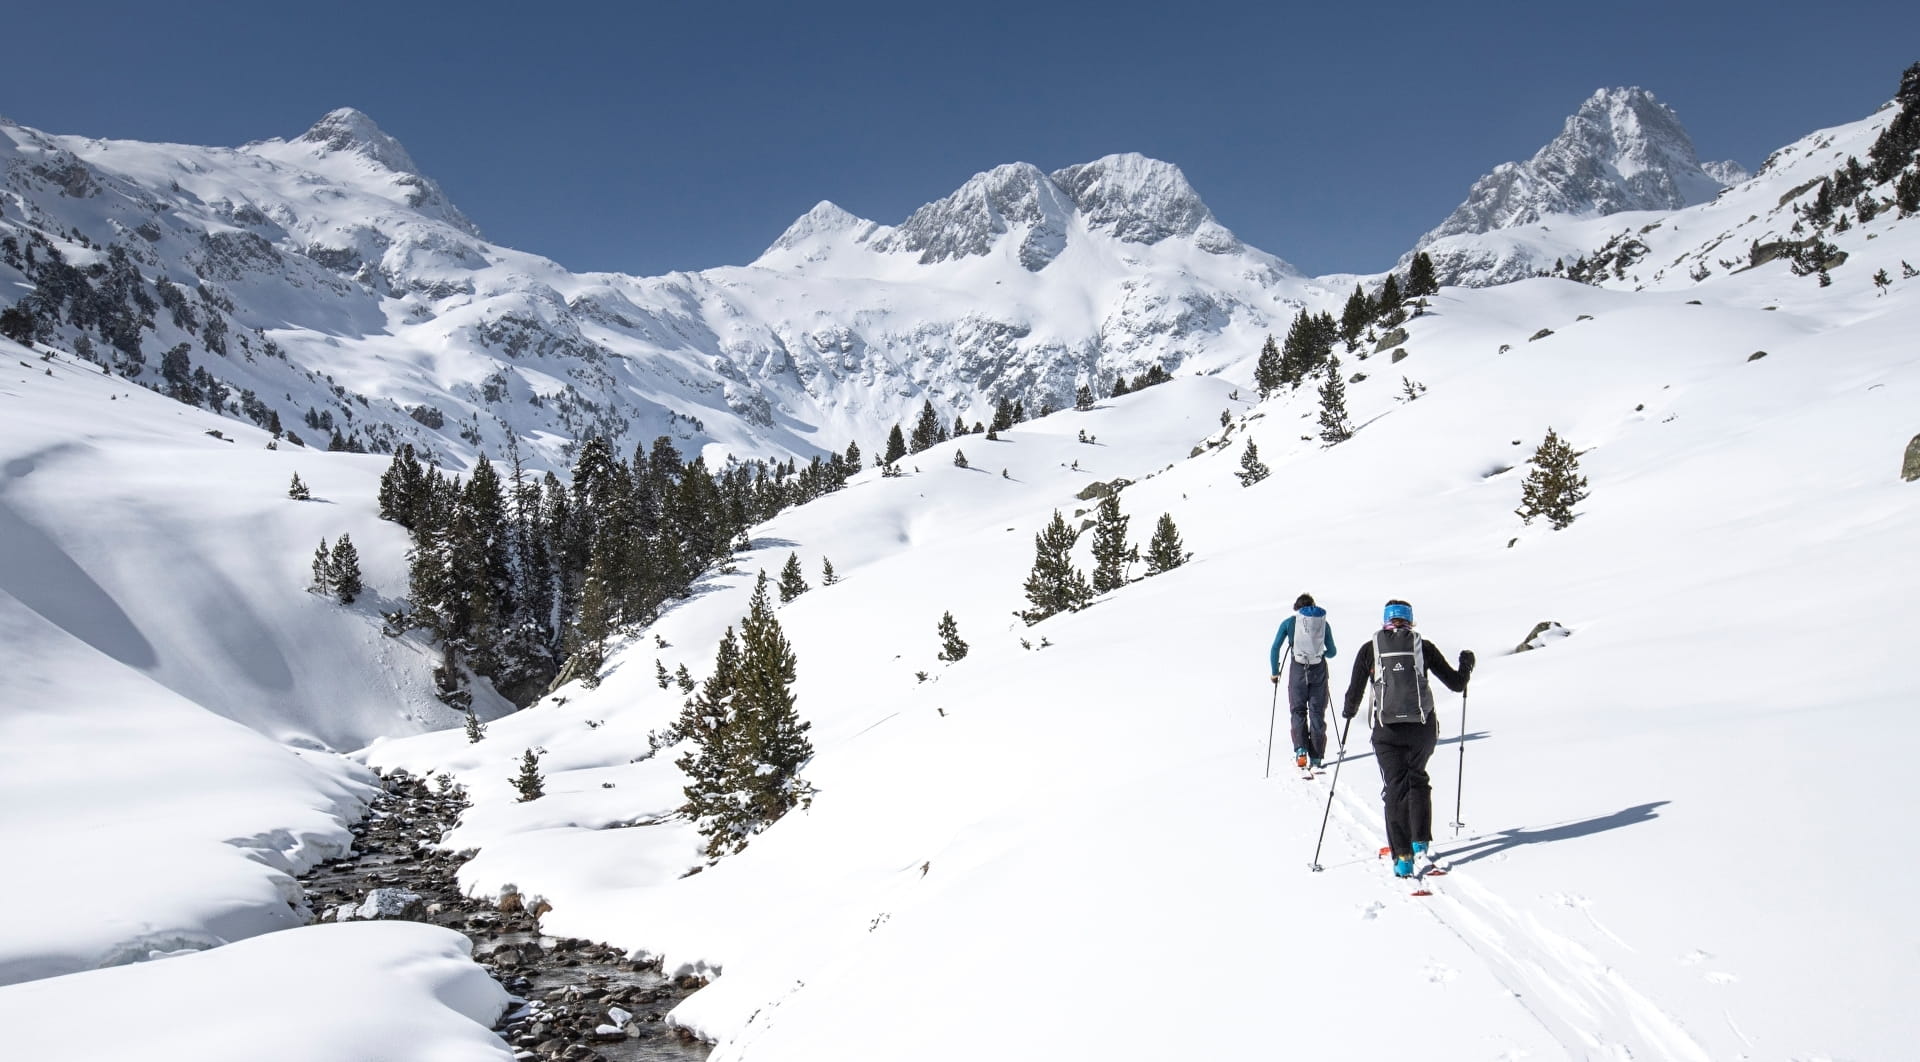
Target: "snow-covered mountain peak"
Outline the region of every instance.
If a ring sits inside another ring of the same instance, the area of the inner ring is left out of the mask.
[[[1231,253],[1241,248],[1238,240],[1218,223],[1178,166],[1135,153],[1121,153],[1055,171],[1050,179],[1065,191],[1090,226],[1108,231],[1123,242],[1153,244],[1170,237],[1196,236],[1204,249],[1214,253]]]
[[[422,176],[413,160],[401,143],[381,129],[371,117],[354,108],[346,107],[329,112],[298,138],[296,142],[317,145],[320,154],[349,153],[371,160],[391,171]]]
[[[370,116],[354,108],[340,108],[328,113],[301,135],[290,141],[275,138],[246,145],[240,152],[315,173],[402,202],[420,214],[448,224],[471,236],[479,236],[479,230],[449,199],[438,183],[422,172],[402,143],[380,128]]]
[[[1675,113],[1645,88],[1628,87],[1597,90],[1566,120],[1561,133],[1524,163],[1504,163],[1474,184],[1466,200],[1442,224],[1424,236],[1416,246],[1422,248],[1446,236],[1480,233],[1534,223],[1549,215],[1592,217],[1632,210],[1672,210],[1707,201],[1725,187],[1747,177],[1736,162],[1701,164],[1691,139]]]
[[[878,227],[875,223],[859,217],[829,201],[822,200],[790,225],[781,236],[769,246],[763,257],[783,251],[805,251],[824,250],[817,245],[849,235],[856,241],[863,239]]]

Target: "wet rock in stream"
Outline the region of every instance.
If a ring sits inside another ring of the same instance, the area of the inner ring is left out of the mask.
[[[494,1029],[522,1060],[563,1060],[567,1062],[684,1062],[705,1059],[711,1048],[664,1021],[666,1013],[704,982],[664,977],[657,964],[631,961],[621,949],[593,941],[543,935],[537,917],[549,908],[539,898],[508,891],[497,901],[464,897],[456,883],[456,870],[468,855],[441,851],[433,847],[466,807],[459,789],[438,788],[398,771],[384,778],[385,787],[364,821],[354,826],[354,855],[318,866],[301,880],[307,903],[320,921],[338,921],[369,918],[400,918],[442,925],[461,931],[474,942],[474,955],[516,1000]]]

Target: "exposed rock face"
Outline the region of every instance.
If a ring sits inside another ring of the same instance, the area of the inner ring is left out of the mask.
[[[1916,435],[1907,446],[1902,467],[1902,480],[1910,482],[1920,479],[1920,435]]]
[[[1416,245],[1421,248],[1445,236],[1480,233],[1534,223],[1552,215],[1593,216],[1632,210],[1672,210],[1706,201],[1730,184],[1746,179],[1747,174],[1736,162],[1700,163],[1690,137],[1673,111],[1643,88],[1619,88],[1596,91],[1565,124],[1562,132],[1525,163],[1504,163],[1474,184],[1466,201]]]
[[[918,252],[920,264],[931,264],[987,254],[1009,233],[1020,233],[1019,258],[1023,267],[1035,273],[1047,265],[1065,248],[1068,222],[1074,207],[1058,186],[1036,167],[1023,163],[1004,165],[971,178],[951,196],[918,209],[895,230],[875,242],[876,250]]]

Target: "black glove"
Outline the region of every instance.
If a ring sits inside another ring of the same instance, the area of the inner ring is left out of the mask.
[[[1343,710],[1343,718],[1350,720],[1354,718],[1357,714],[1357,708],[1347,708]]]
[[[1470,675],[1474,668],[1476,660],[1475,655],[1471,650],[1462,650],[1459,655],[1459,670],[1463,676]]]
[[[1280,682],[1281,676],[1277,674],[1273,674],[1271,678],[1272,683],[1276,685]]]

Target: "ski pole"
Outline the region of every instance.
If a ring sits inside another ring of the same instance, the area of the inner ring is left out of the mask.
[[[1463,796],[1462,791],[1464,775],[1464,761],[1466,726],[1467,688],[1462,687],[1462,708],[1461,729],[1459,743],[1459,764],[1456,785],[1456,813],[1451,824],[1456,837],[1465,824],[1462,820],[1461,809]]]
[[[1266,768],[1263,777],[1270,778],[1271,760],[1271,753],[1273,745],[1275,727],[1277,720],[1278,683],[1275,682],[1272,708],[1270,710],[1270,720],[1269,743],[1266,759]]]
[[[1327,803],[1323,815],[1323,819],[1310,868],[1313,872],[1320,872],[1324,869],[1318,861],[1324,839],[1324,835],[1330,813],[1330,809],[1344,757],[1343,751],[1341,758],[1337,760],[1329,786]],[[1344,750],[1348,731],[1351,725],[1352,717],[1348,716],[1342,728],[1340,736],[1340,748]]]

